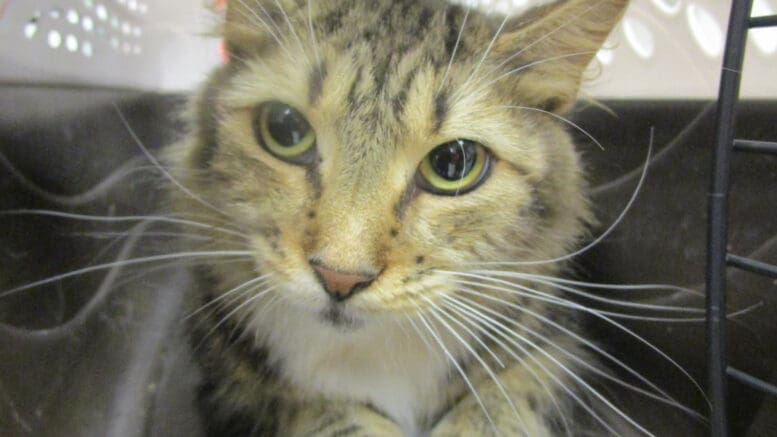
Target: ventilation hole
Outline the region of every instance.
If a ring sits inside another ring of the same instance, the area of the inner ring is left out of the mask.
[[[676,15],[681,10],[682,6],[682,0],[652,0],[653,4],[660,10],[665,13],[669,15]]]
[[[86,32],[92,32],[94,28],[94,23],[91,17],[89,16],[83,16],[81,21],[82,27]]]
[[[81,53],[86,57],[92,57],[94,53],[92,44],[88,41],[84,41],[81,46]]]
[[[78,40],[74,35],[70,34],[66,36],[65,41],[65,45],[66,49],[70,52],[75,52],[79,49],[79,44]]]
[[[66,20],[71,24],[78,24],[80,17],[77,11],[73,9],[69,9],[66,14]]]
[[[599,61],[604,65],[610,65],[613,63],[615,55],[615,51],[611,49],[606,49],[606,48],[598,51],[596,56]]]
[[[721,56],[723,50],[724,40],[723,32],[715,17],[704,7],[696,3],[690,3],[687,8],[687,17],[691,32],[698,45],[707,56],[715,58]]]
[[[58,31],[54,30],[52,30],[48,33],[47,38],[47,42],[50,48],[56,49],[60,47],[62,43],[62,39],[61,35]]]
[[[653,34],[645,24],[633,18],[626,18],[623,22],[623,29],[626,39],[637,55],[644,59],[650,59],[653,55],[655,51],[655,40]]]
[[[105,6],[99,3],[96,7],[96,12],[95,12],[99,20],[104,21],[108,20],[108,12]]]
[[[25,38],[31,39],[37,34],[38,28],[38,19],[39,14],[37,12],[36,15],[27,22],[24,27],[23,31]]]

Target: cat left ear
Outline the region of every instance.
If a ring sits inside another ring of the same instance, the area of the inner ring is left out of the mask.
[[[590,62],[621,18],[629,0],[559,0],[554,3],[537,7],[520,16],[509,19],[501,36],[496,40],[493,51],[498,58],[502,58],[508,70],[522,69],[515,73],[524,76],[518,83],[519,93],[536,107],[556,113],[567,112],[572,106],[577,96],[584,72]]]

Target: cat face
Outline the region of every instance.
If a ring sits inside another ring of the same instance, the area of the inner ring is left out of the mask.
[[[564,255],[576,242],[589,216],[578,159],[558,115],[571,105],[584,67],[610,28],[595,20],[603,16],[612,24],[624,2],[600,2],[600,8],[574,24],[576,14],[591,12],[587,2],[571,1],[512,19],[491,17],[444,3],[406,1],[350,2],[331,0],[319,2],[232,2],[227,15],[226,37],[232,61],[212,77],[197,105],[200,139],[182,147],[180,161],[202,176],[187,182],[208,204],[249,234],[255,263],[248,268],[225,271],[226,283],[240,283],[260,274],[270,274],[277,298],[298,309],[321,315],[324,324],[343,319],[363,323],[377,318],[399,316],[418,310],[462,286],[451,273],[492,262],[548,260]],[[219,215],[186,197],[186,207],[213,216]],[[557,266],[546,262],[532,271],[553,271]],[[561,31],[551,32],[558,23],[568,23]]]

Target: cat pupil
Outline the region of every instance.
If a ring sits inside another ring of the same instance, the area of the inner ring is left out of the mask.
[[[447,180],[451,181],[460,179],[467,175],[475,165],[477,157],[477,145],[471,141],[458,139],[437,147],[430,155],[430,162],[432,167],[438,175]]]
[[[283,105],[272,105],[268,112],[268,129],[272,137],[280,146],[291,147],[299,144],[309,131],[310,127],[302,115],[297,111],[290,107]]]

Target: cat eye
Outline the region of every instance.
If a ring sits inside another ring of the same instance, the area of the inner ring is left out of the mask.
[[[487,177],[490,171],[492,157],[483,145],[470,140],[462,139],[457,139],[440,145],[435,148],[424,158],[419,167],[416,179],[419,186],[424,189],[435,194],[452,196],[466,193],[478,187]]]
[[[259,106],[256,111],[253,122],[254,133],[260,145],[276,157],[294,163],[304,163],[310,154],[306,152],[314,151],[315,139],[315,133],[306,119],[299,111],[290,106],[280,102],[267,102]]]

